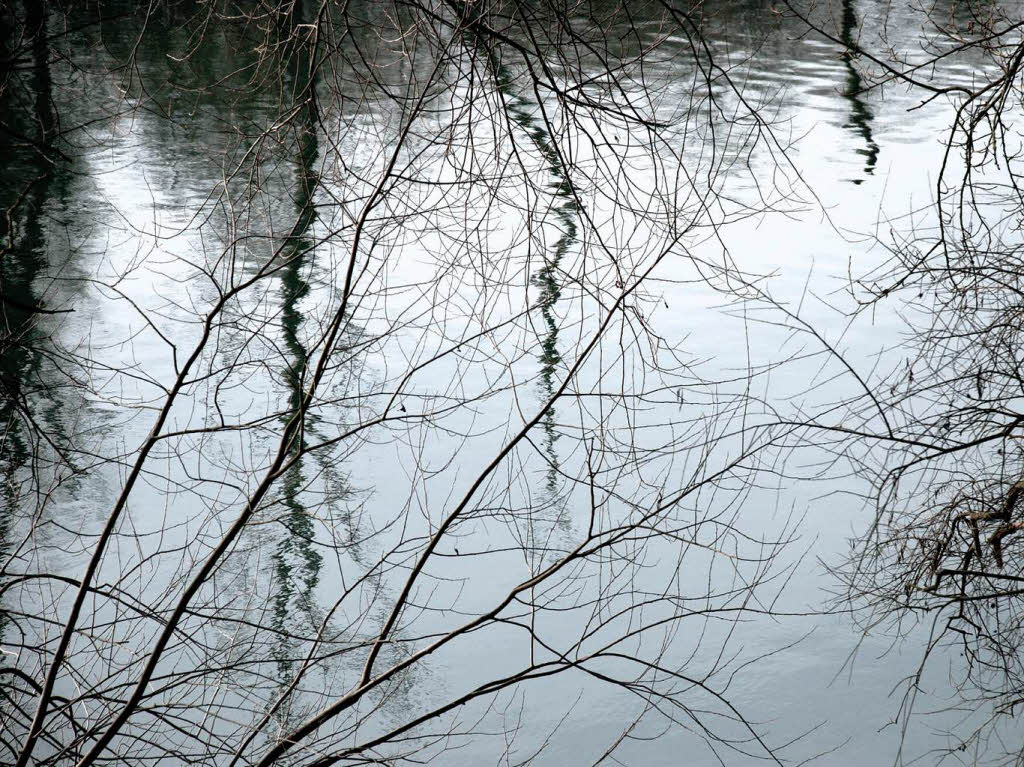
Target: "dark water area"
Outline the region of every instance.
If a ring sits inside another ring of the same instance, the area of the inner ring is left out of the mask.
[[[937,42],[918,9],[870,0],[816,4],[806,13],[830,38],[775,3],[737,0],[675,5],[594,2],[559,17],[542,4],[238,3],[21,3],[0,11],[0,475],[0,681],[4,763],[261,764],[827,764],[973,763],[1020,747],[1013,718],[970,741],[991,712],[959,698],[960,656],[943,646],[920,668],[934,630],[926,614],[865,628],[831,597],[844,590],[832,571],[873,523],[869,486],[829,439],[798,433],[792,421],[835,416],[852,431],[886,426],[872,410],[850,406],[878,371],[900,364],[908,309],[897,305],[856,317],[848,282],[883,262],[882,234],[926,226],[952,107],[889,81],[856,48],[899,51],[908,61]],[[927,76],[969,84],[989,65],[976,50],[947,56]]]

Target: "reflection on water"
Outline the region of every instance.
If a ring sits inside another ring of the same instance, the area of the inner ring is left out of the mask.
[[[846,47],[841,55],[847,75],[843,96],[849,101],[851,108],[851,117],[847,127],[851,128],[864,140],[865,146],[854,150],[865,157],[864,173],[872,176],[879,153],[879,147],[873,138],[871,126],[873,116],[864,99],[862,79],[854,64],[855,57],[854,50],[858,25],[852,0],[843,0],[840,24],[840,38]],[[864,179],[854,179],[853,183],[860,184]]]
[[[536,302],[543,324],[543,334],[539,339],[538,361],[540,366],[539,398],[542,403],[550,402],[555,392],[557,371],[562,362],[558,344],[559,320],[556,309],[561,293],[560,283],[564,276],[560,269],[563,260],[577,240],[577,206],[575,190],[546,129],[535,113],[539,106],[518,94],[512,75],[492,50],[488,48],[488,61],[495,84],[501,95],[507,112],[521,129],[542,158],[543,170],[553,178],[547,189],[553,199],[551,210],[557,223],[557,235],[553,245],[541,250],[541,266],[530,275],[530,282],[538,291]],[[541,447],[546,467],[542,510],[552,514],[556,525],[564,529],[569,523],[564,499],[560,497],[558,440],[556,407],[552,404],[544,413],[540,422],[543,433]],[[537,549],[536,542],[539,536],[534,523],[528,533],[532,549]]]
[[[5,433],[4,456],[14,463],[23,462],[27,456],[27,446],[21,417],[26,399],[25,384],[39,370],[39,339],[36,334],[35,321],[43,309],[35,291],[35,281],[46,265],[46,238],[44,230],[44,209],[51,197],[59,197],[66,174],[65,164],[51,151],[56,118],[52,107],[48,49],[43,6],[29,2],[26,6],[27,32],[31,40],[31,65],[28,83],[33,99],[34,125],[25,125],[26,133],[34,128],[35,135],[25,135],[19,148],[10,147],[6,166],[23,172],[12,187],[4,190],[4,208],[10,212],[3,220],[3,249],[0,253],[0,380],[0,419]],[[5,96],[15,89],[8,87],[3,90]],[[19,187],[16,182],[27,183],[27,187]]]
[[[41,318],[63,312],[43,304],[37,283],[49,265],[48,251],[60,248],[48,240],[47,219],[55,207],[66,207],[70,185],[69,159],[57,146],[58,123],[54,105],[45,4],[25,0],[25,36],[30,46],[28,51],[11,49],[5,34],[0,52],[8,62],[1,74],[6,80],[0,94],[0,122],[12,141],[0,146],[0,155],[8,182],[0,188],[3,213],[0,217],[0,484],[0,558],[6,553],[15,512],[28,484],[44,481],[39,475],[22,476],[31,462],[37,469],[45,454],[57,445],[39,443],[36,432],[39,427],[51,432],[61,444],[63,430],[54,395],[43,368],[46,337],[37,324]],[[15,73],[12,65],[27,60],[27,77]],[[6,616],[0,609],[0,640],[4,632]],[[18,85],[23,76],[24,92]]]
[[[300,106],[292,123],[297,145],[295,211],[296,220],[280,256],[285,263],[281,272],[282,294],[281,322],[286,345],[292,358],[284,375],[289,391],[289,407],[282,417],[289,420],[298,412],[304,392],[309,355],[299,335],[304,319],[298,304],[311,292],[305,274],[309,268],[306,259],[314,254],[313,243],[307,236],[315,218],[314,194],[318,181],[315,165],[318,154],[317,130],[318,116],[314,70],[315,46],[302,38],[298,27],[302,12],[301,3],[295,3],[289,15],[288,41],[293,103]],[[306,443],[306,432],[302,430],[290,450],[294,459],[283,479],[282,492],[285,512],[278,520],[286,532],[274,551],[274,615],[272,625],[281,640],[275,651],[280,683],[285,686],[291,679],[299,651],[286,637],[298,633],[292,627],[300,624],[313,636],[317,630],[318,616],[314,597],[324,559],[315,547],[315,525],[301,498],[304,483],[302,452]]]

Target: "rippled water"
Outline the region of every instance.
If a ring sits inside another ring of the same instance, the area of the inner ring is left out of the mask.
[[[61,144],[74,159],[31,188],[16,241],[17,266],[4,275],[6,291],[74,314],[45,315],[2,363],[44,425],[74,447],[73,472],[53,461],[53,447],[12,429],[5,444],[7,546],[24,568],[77,576],[152,420],[176,360],[200,332],[194,312],[219,298],[206,272],[244,279],[275,259],[285,266],[259,289],[230,301],[213,352],[199,361],[210,378],[170,412],[168,429],[195,430],[221,422],[252,422],[239,431],[185,434],[158,447],[130,503],[128,522],[97,578],[151,598],[181,590],[202,546],[212,545],[254,483],[309,376],[318,337],[337,308],[357,205],[339,199],[365,196],[399,132],[403,116],[341,77],[334,84],[346,109],[305,115],[253,146],[242,140],[276,115],[285,92],[303,87],[301,67],[242,86],[253,64],[232,41],[208,37],[184,65],[169,54],[189,45],[186,33],[155,18],[157,29],[135,48],[133,68],[117,69],[136,41],[117,19],[75,35],[67,51],[77,70],[52,65],[53,113],[65,125],[89,124]],[[608,203],[608,187],[576,190],[599,220],[588,230],[544,129],[541,103],[512,65],[488,62],[511,119],[506,129],[551,197],[539,204],[524,185],[492,190],[456,184],[468,163],[493,155],[497,135],[467,112],[439,140],[429,114],[401,160],[409,178],[428,178],[434,185],[407,184],[383,214],[411,217],[387,236],[393,258],[367,261],[324,396],[302,440],[324,443],[380,412],[406,370],[481,326],[512,317],[522,308],[496,286],[511,280],[541,308],[538,314],[416,375],[391,404],[394,420],[295,463],[280,477],[270,514],[249,527],[209,587],[210,604],[235,617],[251,614],[275,630],[275,647],[252,646],[275,660],[276,671],[233,678],[219,701],[251,712],[295,672],[298,658],[342,591],[365,577],[364,615],[346,606],[331,619],[362,639],[384,618],[374,594],[396,586],[366,569],[394,543],[393,525],[419,542],[521,421],[554,391],[582,335],[593,329],[596,301],[581,285],[614,282],[613,266],[590,267],[580,256],[585,231],[600,233],[628,263],[643,263],[660,234]],[[705,3],[704,25],[723,103],[742,109],[721,79],[726,71],[750,104],[763,104],[775,137],[692,160],[695,188],[710,163],[721,171],[722,205],[681,239],[695,259],[769,276],[765,287],[865,370],[893,356],[901,326],[894,314],[849,320],[848,276],[865,273],[885,255],[872,239],[930,200],[950,107],[938,101],[925,106],[899,86],[864,89],[860,60],[781,17],[769,2]],[[917,672],[923,632],[897,643],[882,630],[864,639],[848,617],[816,615],[834,584],[820,563],[837,563],[870,520],[857,479],[815,468],[826,455],[812,444],[719,510],[766,537],[799,533],[782,558],[793,566],[775,606],[782,616],[719,626],[696,623],[674,652],[691,653],[695,676],[713,669],[728,633],[725,656],[752,663],[741,675],[713,678],[774,743],[795,763],[824,752],[823,765],[874,765],[952,745],[942,728],[956,716],[898,722],[902,678]],[[588,520],[565,478],[586,460],[574,438],[575,423],[622,425],[625,414],[581,401],[556,408],[538,424],[532,452],[481,490],[484,507],[504,478],[532,522],[519,528],[496,513],[443,542],[430,598],[445,609],[420,614],[420,629],[453,625],[577,539]],[[857,383],[817,357],[747,383],[742,372],[814,345],[698,281],[693,259],[670,259],[651,277],[645,322],[728,395],[754,385],[758,397],[815,407],[848,394]],[[607,748],[607,735],[642,712],[644,699],[584,678],[558,676],[502,697],[480,727],[520,727],[510,762],[534,749],[559,722],[563,735],[544,752],[543,764],[590,764]],[[511,629],[457,642],[389,690],[383,721],[366,723],[366,734],[513,666],[522,638]],[[666,392],[639,374],[625,389],[655,392],[632,425],[636,441],[651,445],[684,439],[683,417],[710,407],[710,391],[697,380]],[[846,0],[833,8],[839,38],[871,45],[882,36],[911,50],[922,33],[917,13],[888,3]],[[623,129],[583,122],[579,132],[609,130],[603,141],[576,147],[597,163],[616,158],[604,181],[656,199],[663,172]],[[617,752],[624,764],[719,764],[701,729],[660,726],[655,718]],[[471,224],[490,245],[519,242],[527,250],[508,262],[460,260],[443,227],[466,224],[416,216],[414,207],[454,203],[461,210],[489,209]],[[659,87],[658,109],[670,116],[686,106],[696,77],[684,39],[669,38],[644,76]],[[11,610],[59,610],[72,598],[66,583],[48,582],[7,596]],[[692,470],[682,450],[622,480],[640,498],[659,480]],[[5,151],[4,206],[43,165],[31,151]],[[443,757],[443,765],[496,761],[505,745],[476,737]],[[359,670],[347,657],[310,677],[308,695],[342,689]],[[190,623],[244,667],[245,624],[233,634]],[[382,73],[396,82],[426,74],[427,56]],[[385,63],[393,54],[366,27],[353,34]],[[935,706],[952,694],[940,669],[932,669]],[[580,391],[603,384],[597,367],[582,371]],[[701,140],[678,135],[685,168]],[[976,61],[952,62],[947,72],[970,80]],[[478,395],[474,407],[447,414],[446,402]],[[710,577],[700,554],[686,561],[697,579]],[[190,87],[223,77],[227,86],[210,94]],[[712,127],[740,134],[753,126],[725,120]],[[637,25],[652,40],[664,30],[640,18]],[[142,93],[139,83],[169,83],[164,92]],[[307,698],[281,719],[300,722]],[[142,628],[123,639],[127,647],[151,635]],[[92,364],[80,367],[74,352],[87,347]],[[535,222],[515,211],[524,205],[540,212]],[[98,611],[97,620],[119,614],[112,604]],[[409,413],[434,412],[421,422],[402,419]],[[471,83],[454,88],[469,105]],[[660,550],[646,562],[658,574]],[[749,216],[741,204],[765,207]],[[547,629],[557,639],[560,616]]]

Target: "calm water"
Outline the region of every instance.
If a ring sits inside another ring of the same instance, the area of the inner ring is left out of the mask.
[[[272,736],[350,686],[364,656],[349,649],[373,637],[417,551],[499,448],[557,387],[599,319],[603,293],[625,274],[645,268],[673,237],[680,247],[653,272],[630,320],[611,332],[570,392],[477,493],[472,514],[445,537],[414,599],[407,640],[383,651],[384,663],[489,607],[499,594],[576,544],[588,528],[587,447],[598,434],[620,496],[604,499],[609,515],[626,513],[736,454],[775,413],[821,412],[857,391],[857,382],[808,335],[777,326],[778,312],[729,299],[719,269],[730,263],[810,324],[867,376],[899,359],[898,307],[850,322],[847,282],[885,257],[873,241],[930,201],[950,107],[920,102],[898,87],[864,90],[857,60],[778,16],[768,2],[706,3],[704,21],[721,113],[693,100],[696,71],[685,38],[669,35],[642,74],[656,91],[655,115],[673,127],[653,151],[638,128],[581,114],[570,124],[547,93],[531,90],[513,60],[489,59],[487,83],[451,70],[443,109],[423,111],[398,157],[399,177],[369,221],[376,240],[353,275],[354,297],[302,442],[331,444],[292,463],[197,601],[206,607],[183,622],[225,669],[199,686],[153,693],[178,702],[220,738],[265,708],[299,668],[312,636],[326,624],[330,651],[267,731]],[[24,146],[3,148],[5,208],[39,175],[19,205],[4,290],[28,303],[75,310],[29,322],[16,306],[6,311],[20,342],[4,349],[4,520],[7,575],[47,572],[78,577],[175,372],[202,330],[196,316],[218,300],[217,283],[241,282],[279,261],[273,275],[229,301],[165,430],[182,432],[155,447],[96,579],[166,610],[257,483],[316,363],[323,333],[337,309],[357,218],[408,117],[344,70],[373,59],[384,84],[397,88],[432,75],[430,51],[401,51],[379,6],[365,5],[327,76],[310,85],[302,57],[262,68],[248,33],[210,31],[202,40],[174,14],[156,13],[140,43],[135,25],[114,17],[33,49],[37,65],[10,98],[10,126],[30,135],[84,124],[55,141],[70,161],[50,162]],[[770,450],[685,502],[680,516],[703,522],[680,564],[676,544],[653,545],[627,568],[639,589],[677,588],[689,617],[665,640],[669,662],[720,690],[793,764],[817,756],[827,765],[889,764],[959,744],[946,727],[970,728],[973,712],[924,716],[956,700],[941,657],[928,667],[915,717],[901,718],[902,680],[917,671],[927,624],[897,642],[884,625],[865,638],[846,615],[820,615],[835,584],[822,565],[838,563],[871,519],[862,483],[819,444],[804,442],[784,463]],[[520,763],[560,727],[536,763],[591,765],[649,704],[640,688],[630,692],[572,673],[536,681],[458,714],[443,764]],[[456,641],[386,687],[378,715],[344,725],[364,739],[505,672],[538,647],[507,624]],[[714,724],[714,737],[684,711],[675,725],[653,711],[615,751],[624,764],[751,764],[765,752],[696,688],[686,700]],[[83,681],[135,679],[124,665],[151,642],[156,629],[120,602],[98,599],[87,607],[98,641],[72,643],[73,672],[57,682],[66,697]],[[838,37],[871,45],[883,36],[910,50],[922,36],[917,15],[888,3],[848,0],[833,8]],[[602,583],[581,571],[538,600],[568,600],[576,609],[540,615],[534,628],[555,648],[591,621],[586,599]],[[10,614],[60,616],[74,595],[62,580],[30,579],[5,593]],[[772,120],[773,139],[761,137],[724,80],[725,75]],[[616,37],[628,49],[667,34],[654,13],[635,19],[639,34]],[[6,625],[6,661],[42,678],[38,657],[21,648]],[[765,556],[768,541],[793,538],[769,572],[728,558]],[[777,611],[731,623],[700,617],[711,606]],[[281,127],[281,106],[312,86],[321,95]],[[56,637],[53,625],[19,618],[28,646]],[[558,149],[592,172],[584,181],[562,166],[544,120],[565,143]],[[194,662],[186,643],[174,640],[162,672]],[[15,411],[20,401],[57,441],[40,441]],[[760,601],[744,602],[743,578],[767,578]],[[946,73],[970,81],[977,62],[957,60]],[[498,99],[507,106],[504,124],[481,119]],[[792,363],[753,378],[746,371],[787,358]],[[721,431],[707,465],[696,446]],[[334,442],[388,409],[388,420]],[[514,145],[520,171],[498,168]],[[631,341],[642,326],[661,346]],[[470,737],[507,728],[515,737]],[[463,182],[509,173],[502,183]],[[455,343],[458,351],[417,368]],[[751,537],[725,535],[727,521]]]

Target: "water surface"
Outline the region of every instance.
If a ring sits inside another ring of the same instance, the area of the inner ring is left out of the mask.
[[[15,211],[4,262],[3,377],[5,573],[79,574],[185,353],[203,331],[199,318],[230,286],[261,278],[228,301],[165,430],[177,433],[154,448],[96,581],[165,612],[257,484],[306,389],[332,316],[344,308],[325,383],[271,493],[182,623],[219,670],[192,689],[161,679],[152,695],[227,747],[238,748],[246,721],[268,720],[255,742],[268,742],[350,687],[414,556],[497,450],[558,388],[601,316],[602,301],[671,241],[679,245],[648,278],[643,295],[525,442],[478,490],[471,512],[444,538],[414,596],[402,639],[381,651],[386,664],[491,606],[498,594],[574,547],[591,523],[584,478],[598,464],[618,490],[601,502],[610,519],[655,502],[687,477],[701,477],[706,436],[718,434],[709,464],[756,445],[757,430],[781,413],[826,412],[860,385],[811,336],[780,327],[764,304],[734,302],[728,291],[728,270],[742,272],[866,373],[899,360],[896,310],[849,322],[848,281],[885,257],[873,237],[930,200],[950,111],[895,87],[868,88],[862,60],[760,2],[705,3],[700,24],[708,47],[695,64],[689,40],[649,8],[607,34],[628,50],[661,41],[643,73],[655,117],[669,126],[653,147],[635,126],[581,112],[570,122],[551,94],[531,87],[514,55],[494,49],[446,66],[443,89],[404,135],[409,106],[380,94],[435,76],[431,51],[403,49],[383,6],[359,3],[328,67],[314,68],[300,17],[272,58],[261,57],[253,29],[214,25],[202,36],[184,8],[153,14],[144,35],[114,2],[67,37],[56,37],[62,17],[34,18],[31,72],[7,90],[9,125],[39,141],[4,146],[3,205]],[[821,615],[835,580],[824,571],[871,522],[862,484],[820,444],[805,439],[785,463],[768,450],[682,503],[678,517],[701,523],[682,560],[674,543],[620,551],[636,590],[674,588],[686,618],[664,636],[666,661],[690,677],[661,684],[692,689],[687,711],[658,712],[641,685],[628,691],[579,672],[538,679],[444,720],[454,735],[423,746],[442,763],[596,764],[611,745],[623,764],[747,764],[768,754],[694,679],[719,689],[788,761],[843,765],[887,763],[959,745],[946,731],[961,715],[901,718],[902,679],[916,673],[927,628],[900,642],[881,629],[865,638],[846,615]],[[366,739],[559,645],[571,647],[601,582],[581,569],[503,624],[454,642],[380,690],[378,715],[342,720],[339,737]],[[94,643],[76,636],[59,695],[89,683],[127,684],[139,670],[120,655],[147,647],[159,627],[114,600],[98,601]],[[912,48],[926,34],[916,13],[880,2],[843,0],[828,22],[846,45],[897,39]],[[39,633],[4,652],[34,675],[45,673],[31,649],[54,631],[24,615],[61,615],[74,595],[65,581],[34,577],[5,595],[8,614]],[[363,206],[399,138],[404,142],[385,201],[366,216],[373,240],[353,244]],[[942,669],[931,668],[922,712],[956,700]],[[284,706],[272,707],[312,651],[323,656]],[[195,662],[188,640],[174,640],[162,672]],[[743,578],[764,578],[764,602],[748,602]],[[710,608],[749,611],[736,623],[702,616]],[[665,344],[658,348],[629,340],[639,327]],[[948,72],[970,79],[972,61],[957,61]],[[790,538],[769,569],[756,561]],[[606,659],[592,670],[630,674]],[[351,248],[360,253],[359,269],[346,275]],[[785,359],[792,361],[769,374],[748,374]],[[620,743],[613,736],[647,713]],[[137,758],[146,746],[120,741]],[[873,414],[841,413],[870,425]]]

